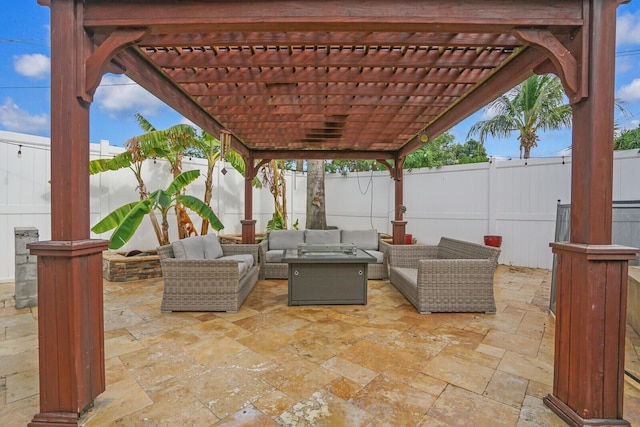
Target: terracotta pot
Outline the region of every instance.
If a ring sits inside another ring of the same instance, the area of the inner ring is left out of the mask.
[[[502,243],[502,236],[496,235],[485,235],[484,238],[484,245],[500,248]]]

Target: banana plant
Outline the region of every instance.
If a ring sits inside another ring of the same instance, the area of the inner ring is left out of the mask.
[[[89,170],[91,175],[107,171],[113,171],[121,169],[128,168],[133,172],[137,182],[137,190],[139,194],[140,200],[145,200],[149,195],[146,185],[142,177],[142,170],[145,160],[159,158],[171,158],[173,155],[172,147],[168,145],[167,138],[158,137],[159,132],[167,135],[190,134],[193,130],[189,125],[176,125],[164,131],[149,130],[149,123],[140,115],[136,113],[136,118],[142,128],[149,133],[131,138],[124,143],[126,150],[112,158],[104,159],[98,159],[90,161]],[[149,218],[152,224],[158,243],[161,244],[163,239],[162,230],[155,215],[154,211],[149,211]]]
[[[162,232],[161,245],[169,244],[169,228],[167,216],[170,209],[179,203],[189,208],[211,224],[211,227],[218,231],[225,227],[210,207],[197,197],[181,194],[180,191],[200,176],[200,170],[191,170],[179,174],[165,190],[159,189],[149,194],[145,199],[124,205],[113,211],[90,229],[95,233],[103,233],[115,229],[111,235],[109,249],[119,249],[133,236],[145,216],[156,210],[160,212],[162,220]]]
[[[201,134],[193,139],[192,153],[197,157],[204,157],[207,161],[207,172],[205,184],[204,202],[210,206],[213,192],[213,172],[215,164],[218,160],[224,160],[230,162],[233,168],[244,176],[245,170],[245,164],[243,159],[240,154],[231,149],[225,156],[225,160],[220,158],[220,141],[212,135],[203,131]],[[204,235],[208,233],[209,222],[203,218],[200,235]],[[256,177],[251,184],[257,188],[261,188],[261,182]]]

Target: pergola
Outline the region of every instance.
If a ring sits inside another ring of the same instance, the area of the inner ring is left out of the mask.
[[[242,155],[246,162],[245,215],[242,224],[242,242],[255,242],[255,222],[252,218],[251,181],[261,164],[272,159],[376,159],[387,167],[395,181],[394,243],[401,244],[404,238],[402,168],[405,156],[535,73],[557,73],[573,108],[573,137],[571,242],[551,244],[559,256],[554,388],[544,402],[571,425],[629,425],[622,417],[627,261],[635,256],[635,249],[611,245],[612,202],[614,67],[616,9],[624,0],[398,0],[264,1],[146,0],[37,0],[51,9],[52,240],[31,245],[32,253],[38,255],[40,363],[40,410],[30,425],[78,425],[80,415],[105,388],[104,346],[101,267],[106,241],[89,239],[89,108],[104,73],[123,73],[213,136],[228,135],[231,147]]]

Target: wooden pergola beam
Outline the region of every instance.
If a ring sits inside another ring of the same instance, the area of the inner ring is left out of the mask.
[[[312,104],[299,106],[295,105],[275,105],[271,106],[263,105],[252,107],[249,110],[245,107],[237,105],[218,108],[214,107],[207,107],[209,111],[224,122],[224,117],[231,115],[246,114],[260,114],[273,115],[286,114],[321,115],[327,117],[339,115],[367,115],[371,114],[378,115],[392,114],[399,115],[411,115],[415,116],[427,112],[439,113],[441,110],[436,107],[422,106],[405,106],[401,105],[393,106],[375,106],[357,105],[352,107],[348,105],[335,105],[333,106],[317,105]]]
[[[362,160],[393,159],[394,153],[389,151],[355,150],[351,150],[346,152],[342,150],[282,150],[258,149],[253,151],[255,158],[260,158],[284,160],[289,159],[309,159],[314,160],[331,159]]]
[[[461,96],[471,88],[473,84],[448,84],[416,83],[400,84],[378,83],[365,83],[345,82],[333,84],[313,82],[300,82],[280,84],[272,84],[264,83],[250,83],[240,86],[233,83],[218,83],[214,85],[209,85],[201,83],[187,84],[182,85],[183,89],[193,96],[211,97],[222,96],[266,96],[289,95],[304,96],[309,95],[314,96],[321,95],[325,96],[340,95],[381,96],[410,96],[417,94],[424,96],[432,96],[457,97]]]
[[[342,95],[327,96],[319,95],[308,95],[304,96],[292,95],[285,95],[263,96],[249,95],[251,96],[201,97],[195,97],[196,101],[205,107],[251,106],[262,105],[266,104],[276,106],[302,106],[310,104],[329,106],[397,106],[418,107],[423,109],[427,107],[446,107],[457,98],[449,97],[423,96],[386,96],[382,98],[380,96]]]
[[[253,2],[212,2],[191,0],[177,3],[168,0],[154,1],[154,13],[150,15],[148,4],[138,3],[88,2],[84,22],[86,27],[97,33],[138,24],[151,29],[152,34],[159,34],[238,31],[328,31],[353,31],[355,27],[360,31],[382,32],[387,31],[458,33],[462,27],[468,33],[508,33],[512,28],[527,26],[568,28],[583,25],[583,15],[580,1],[551,2],[529,1],[512,2],[506,1],[464,0],[444,3],[415,0],[402,1],[402,7],[391,7],[387,0],[370,0],[363,8],[360,0],[344,0],[332,2],[332,7],[319,7],[315,0],[305,0],[293,2],[273,2],[267,7],[258,7]]]
[[[324,48],[285,50],[270,48],[234,49],[227,51],[180,51],[172,50],[168,51],[147,49],[142,51],[157,65],[164,68],[187,68],[200,67],[205,68],[248,67],[308,67],[311,63],[315,67],[387,67],[410,68],[492,68],[503,62],[511,53],[513,49],[501,50],[484,50],[478,53],[474,50],[460,49],[446,50],[442,53],[438,48],[410,47],[408,51],[395,47],[383,47],[379,49],[337,48],[332,47]]]
[[[214,82],[219,83],[277,83],[318,82],[322,83],[349,82],[369,83],[410,84],[423,81],[435,84],[472,84],[492,73],[490,69],[474,69],[470,70],[448,69],[401,69],[377,68],[361,70],[356,69],[328,68],[314,68],[310,67],[294,71],[288,68],[242,69],[236,70],[232,73],[222,69],[214,69],[194,70],[188,69],[166,70],[168,76],[176,82],[181,84]]]
[[[195,33],[151,34],[144,37],[139,44],[144,47],[169,46],[177,48],[205,45],[213,47],[218,46],[291,46],[311,45],[328,46],[336,45],[347,46],[376,45],[381,46],[415,46],[480,47],[515,47],[521,45],[517,38],[509,34],[460,33],[456,32],[447,33],[437,32],[430,33],[420,32],[364,32],[342,31],[320,32],[296,31],[285,32],[231,32]]]

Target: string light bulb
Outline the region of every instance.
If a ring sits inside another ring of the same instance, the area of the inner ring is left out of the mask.
[[[22,157],[22,145],[19,145],[18,154],[17,152],[17,157],[20,158]]]

